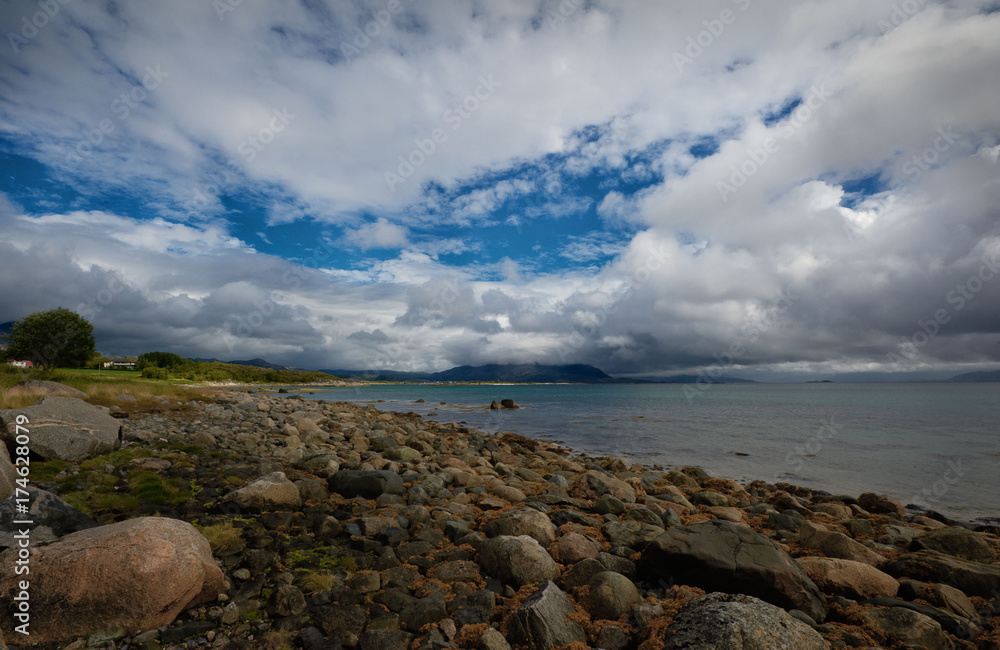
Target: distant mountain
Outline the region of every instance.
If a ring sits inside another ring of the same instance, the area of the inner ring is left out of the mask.
[[[213,358],[196,358],[195,361],[210,363],[215,362],[225,363],[235,365],[251,366],[269,369],[280,370],[298,370],[300,369],[271,363],[263,359],[259,358],[248,360],[236,360],[224,361]]]
[[[994,371],[980,371],[961,374],[946,380],[952,382],[1000,382],[1000,370]]]
[[[698,383],[757,383],[752,380],[722,376],[714,378],[710,378],[704,375],[676,375],[664,377],[649,377],[634,381],[641,381],[651,383],[679,383],[683,384]]]
[[[446,382],[500,382],[523,383],[622,383],[595,367],[581,364],[561,365],[524,364],[511,365],[491,364],[482,366],[462,366],[435,373],[387,371],[362,371],[338,369],[323,370],[323,372],[346,378],[388,381]]]

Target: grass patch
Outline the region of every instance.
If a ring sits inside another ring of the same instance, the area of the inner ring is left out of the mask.
[[[332,574],[307,573],[300,579],[300,588],[306,593],[310,595],[327,591],[333,588],[336,584],[336,576]]]
[[[241,544],[241,534],[239,529],[235,528],[231,522],[226,522],[209,526],[202,526],[198,524],[194,524],[195,528],[208,540],[213,552],[233,548]]]
[[[49,482],[55,480],[56,475],[68,469],[72,465],[68,462],[61,459],[53,459],[53,460],[42,462],[32,462],[30,466],[30,480],[37,482]]]
[[[169,504],[177,505],[190,498],[191,492],[181,479],[171,478],[166,478],[145,470],[139,470],[130,473],[127,482],[130,494],[144,502],[156,505]]]
[[[321,570],[326,571],[333,571],[340,569],[350,572],[357,571],[357,565],[354,556],[341,554],[340,550],[326,546],[320,546],[307,549],[293,551],[287,555],[290,567],[311,571]]]
[[[111,465],[116,468],[120,468],[125,466],[133,459],[150,457],[154,455],[151,450],[140,447],[128,447],[100,456],[95,457],[81,462],[80,469],[86,471],[103,471],[106,465]]]

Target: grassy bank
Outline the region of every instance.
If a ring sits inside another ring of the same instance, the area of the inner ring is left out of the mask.
[[[164,408],[164,397],[174,406],[178,402],[184,403],[194,399],[205,401],[211,399],[206,390],[183,385],[180,380],[175,381],[142,378],[137,372],[123,371],[102,371],[99,376],[96,371],[61,369],[44,372],[32,369],[20,369],[4,365],[0,369],[0,409],[21,408],[32,405],[44,393],[28,388],[14,386],[19,382],[30,379],[52,381],[61,383],[86,393],[88,402],[106,407],[117,406],[127,412],[147,411]],[[115,399],[123,394],[135,398],[136,402]]]

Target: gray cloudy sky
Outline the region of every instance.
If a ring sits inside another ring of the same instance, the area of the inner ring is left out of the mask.
[[[711,371],[758,379],[801,379],[848,373],[910,373],[929,378],[1000,366],[1000,11],[995,1],[806,0],[475,2],[364,1],[107,3],[9,0],[0,5],[0,166],[0,323],[55,306],[74,308],[94,322],[100,351],[113,355],[164,349],[195,357],[251,358],[314,368],[442,369],[456,365],[505,362],[590,363],[616,375]]]

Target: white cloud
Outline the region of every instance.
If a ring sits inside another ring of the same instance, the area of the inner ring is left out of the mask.
[[[408,243],[408,230],[403,227],[389,222],[384,218],[378,218],[375,222],[366,224],[354,230],[348,230],[343,238],[345,242],[362,250],[404,248]]]

